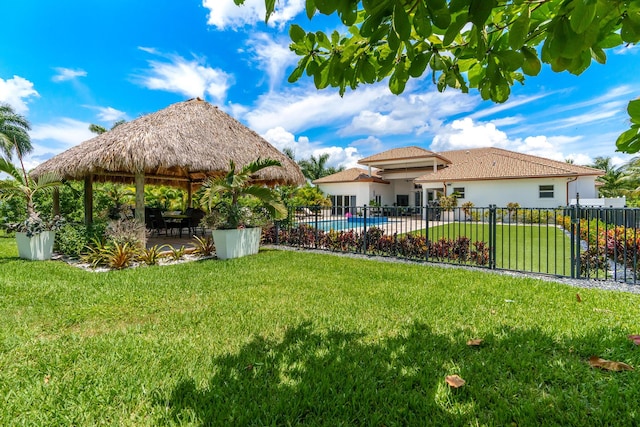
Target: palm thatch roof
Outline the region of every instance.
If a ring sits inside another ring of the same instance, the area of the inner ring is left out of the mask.
[[[93,181],[133,183],[136,173],[144,173],[146,184],[161,184],[184,187],[202,182],[206,177],[218,175],[228,171],[231,159],[239,168],[259,158],[271,158],[281,162],[283,166],[266,168],[256,175],[255,182],[269,184],[303,184],[305,179],[296,163],[274,147],[256,133],[216,107],[200,99],[194,99],[170,105],[159,111],[120,125],[109,131],[73,147],[41,164],[33,172],[35,178],[53,170],[67,180],[82,180],[90,177]]]

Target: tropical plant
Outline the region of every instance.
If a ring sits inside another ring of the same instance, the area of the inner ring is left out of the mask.
[[[91,132],[99,135],[104,133],[108,131],[107,130],[106,128],[100,125],[94,124],[89,124],[89,129]],[[116,127],[127,122],[124,120],[118,120],[112,125],[111,130],[112,130]]]
[[[211,236],[202,237],[194,236],[195,240],[195,248],[193,252],[195,255],[208,256],[212,255],[215,250],[215,247],[212,240]]]
[[[16,113],[12,107],[3,103],[0,107],[0,150],[8,159],[12,159],[12,153],[14,149],[21,153],[26,153],[32,150],[31,141],[28,132],[30,129],[30,125],[26,118]]]
[[[130,267],[137,257],[138,255],[138,248],[132,245],[128,242],[123,243],[115,242],[105,247],[104,258],[108,267],[118,270]]]
[[[604,64],[607,58],[605,51],[640,42],[640,5],[637,0],[551,0],[529,1],[467,0],[414,0],[408,1],[386,0],[370,1],[350,0],[305,0],[307,16],[311,18],[318,13],[326,15],[338,15],[349,32],[341,35],[336,29],[329,37],[321,31],[309,32],[297,25],[291,25],[289,33],[292,41],[290,47],[301,59],[288,79],[293,83],[305,74],[312,77],[317,88],[337,87],[342,95],[348,86],[353,90],[361,83],[371,84],[387,79],[391,93],[403,93],[409,78],[419,78],[428,71],[440,92],[449,87],[466,92],[475,87],[483,98],[503,103],[509,98],[512,84],[523,83],[526,77],[540,74],[542,62],[550,65],[554,72],[566,71],[578,75],[590,67],[593,61]],[[633,153],[640,150],[640,100],[632,100],[627,109],[631,119],[631,129],[621,134],[616,143],[619,151]],[[267,21],[274,11],[277,2],[265,0]],[[235,0],[235,4],[243,4],[245,0]]]
[[[178,248],[171,246],[167,247],[169,248],[169,257],[175,261],[179,261],[180,260],[185,256],[186,252],[186,247],[183,245]]]
[[[206,224],[215,229],[234,229],[248,227],[262,226],[270,219],[278,219],[286,216],[287,212],[286,208],[279,199],[278,195],[273,189],[260,185],[251,183],[252,176],[261,170],[270,167],[282,166],[279,161],[271,159],[259,159],[246,165],[237,172],[235,163],[231,161],[229,170],[226,175],[207,180],[203,185],[204,189],[202,201],[209,212],[203,220]]]
[[[312,207],[331,207],[331,202],[328,196],[326,195],[317,187],[312,186],[307,183],[306,185],[298,188],[294,194],[291,201],[291,205],[295,206]]]
[[[142,262],[147,265],[157,265],[160,259],[163,255],[162,250],[169,245],[155,245],[149,248],[144,248],[139,251],[138,256],[138,260]]]
[[[445,211],[450,211],[457,207],[458,202],[458,198],[453,194],[452,195],[446,196],[440,196],[438,200],[440,208]]]
[[[597,169],[603,170],[605,174],[597,178],[596,182],[600,184],[598,188],[599,195],[605,197],[617,197],[628,194],[628,192],[634,188],[634,181],[633,177],[635,174],[636,168],[634,164],[635,159],[632,159],[629,163],[616,168],[612,162],[611,157],[598,156],[590,166]]]
[[[344,167],[327,167],[327,163],[329,159],[329,153],[325,153],[318,156],[319,157],[312,156],[308,159],[299,161],[298,163],[304,176],[312,181],[344,170]]]
[[[0,158],[0,171],[9,175],[12,179],[0,181],[0,200],[6,200],[16,197],[22,197],[26,202],[26,206],[27,220],[15,226],[16,231],[23,231],[28,233],[29,237],[42,231],[53,229],[60,225],[58,221],[46,222],[37,211],[34,200],[34,196],[41,192],[50,192],[61,184],[60,177],[55,173],[49,173],[41,175],[37,181],[26,171],[19,147],[16,144],[15,149],[17,153],[21,168],[19,169],[12,163],[4,158]]]

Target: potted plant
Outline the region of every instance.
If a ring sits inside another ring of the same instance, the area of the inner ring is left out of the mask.
[[[234,162],[230,161],[230,169],[226,175],[205,181],[204,199],[208,206],[210,212],[204,217],[203,222],[213,229],[212,233],[216,251],[216,256],[220,259],[230,259],[258,253],[261,234],[261,227],[266,225],[270,220],[284,217],[287,213],[286,207],[281,203],[277,194],[273,189],[252,183],[251,179],[254,174],[267,167],[281,166],[281,162],[270,159],[259,159],[244,166],[240,171],[236,171],[236,166]]]
[[[453,193],[452,195],[439,197],[438,201],[442,212],[441,219],[444,221],[454,221],[454,210],[457,206],[458,200],[456,196]]]
[[[19,169],[5,158],[0,158],[0,171],[8,174],[12,179],[0,181],[0,198],[6,199],[21,195],[26,201],[27,220],[14,224],[9,224],[9,229],[16,232],[16,240],[20,258],[32,260],[43,260],[50,259],[52,254],[55,232],[62,224],[60,219],[56,217],[49,221],[44,220],[37,211],[34,201],[34,196],[40,192],[47,192],[60,185],[60,178],[55,174],[46,174],[41,176],[35,181],[25,169],[20,150],[16,147],[21,168]]]

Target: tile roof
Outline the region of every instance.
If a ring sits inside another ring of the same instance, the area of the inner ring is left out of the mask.
[[[372,172],[373,176],[369,176],[367,170],[360,168],[350,168],[334,174],[317,179],[313,181],[314,184],[348,182],[376,182],[388,184],[389,182],[384,180],[379,176],[377,171]]]
[[[408,159],[424,157],[443,157],[437,153],[415,146],[410,146],[408,147],[404,147],[391,149],[359,160],[358,163],[363,164],[367,164],[373,162],[395,160]]]
[[[416,182],[451,181],[518,178],[561,176],[602,175],[603,171],[589,167],[576,165],[531,155],[519,153],[498,148],[491,147],[475,149],[447,151],[440,153],[452,161],[452,165],[431,174],[424,175],[416,179]]]

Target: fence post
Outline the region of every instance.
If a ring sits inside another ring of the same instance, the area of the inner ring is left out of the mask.
[[[429,261],[430,244],[429,239],[429,224],[430,212],[429,210],[430,208],[428,204],[425,207],[425,242],[426,246],[425,259],[427,261]]]
[[[317,209],[314,209],[314,221],[315,219],[314,227],[315,229],[314,234],[314,248],[317,249],[318,249],[318,215],[319,209],[315,208]]]
[[[367,205],[365,204],[363,208],[363,253],[366,254],[367,252]]]
[[[497,245],[497,212],[496,205],[489,205],[489,269],[496,269]]]
[[[581,268],[580,261],[580,210],[579,205],[576,204],[571,210],[571,253],[570,257],[571,261],[571,278],[580,278],[580,270]]]

